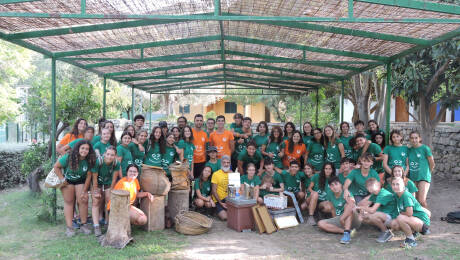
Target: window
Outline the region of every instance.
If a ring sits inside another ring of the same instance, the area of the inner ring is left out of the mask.
[[[190,112],[190,105],[186,105],[184,106],[179,106],[179,113],[182,114],[189,114]]]
[[[236,113],[237,111],[237,107],[236,103],[232,102],[225,102],[225,113]]]

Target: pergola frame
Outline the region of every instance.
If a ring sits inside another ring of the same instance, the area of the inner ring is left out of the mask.
[[[460,6],[419,0],[346,0],[347,10],[345,15],[331,17],[311,15],[292,16],[272,15],[248,15],[247,13],[223,12],[221,0],[213,0],[213,9],[207,12],[183,14],[135,13],[107,13],[90,10],[93,6],[87,5],[86,0],[77,1],[78,10],[70,12],[30,12],[31,7],[41,0],[0,0],[0,39],[5,40],[40,53],[51,59],[51,77],[52,109],[51,136],[52,144],[56,143],[55,131],[56,127],[56,60],[65,62],[95,73],[103,78],[103,116],[106,116],[107,79],[114,80],[126,85],[132,89],[132,102],[134,108],[134,89],[141,89],[152,94],[191,92],[192,89],[212,90],[217,89],[231,90],[246,89],[260,89],[261,93],[255,95],[281,95],[280,91],[290,95],[300,95],[313,91],[317,91],[323,85],[341,81],[340,118],[343,122],[344,90],[344,80],[359,73],[384,65],[387,71],[386,130],[390,130],[391,72],[391,62],[406,55],[460,35]],[[155,26],[169,26],[199,21],[218,22],[217,34],[108,46],[95,46],[88,48],[75,48],[63,51],[54,51],[44,43],[36,40],[70,36],[77,34],[87,35],[97,32],[101,33],[119,30],[145,28]],[[403,50],[395,54],[385,55],[301,43],[226,33],[231,24],[236,22],[282,30],[302,31],[323,35],[374,40],[384,43],[401,44]],[[433,26],[439,24],[456,27],[432,38],[410,36],[395,32],[391,33],[364,29],[368,25],[402,24]],[[2,24],[9,19],[37,19],[55,21],[72,19],[75,23],[71,26],[62,26],[17,31],[9,30],[11,26]],[[356,5],[362,5],[387,8],[395,8],[400,11],[419,12],[421,17],[398,15],[383,17],[356,14]],[[171,54],[151,56],[146,55],[148,49],[210,44],[217,41],[220,48]],[[267,53],[231,49],[226,45],[258,46],[259,50],[287,50],[287,53],[302,53],[289,57]],[[114,57],[114,52],[137,52],[137,57]],[[310,59],[310,53],[327,59]],[[52,160],[55,161],[55,145],[52,145]],[[319,103],[316,99],[316,125],[318,118],[318,109]],[[130,69],[117,70],[119,66]],[[110,21],[100,23],[104,18]],[[336,57],[331,60],[327,55]],[[330,1],[324,0],[325,5]]]

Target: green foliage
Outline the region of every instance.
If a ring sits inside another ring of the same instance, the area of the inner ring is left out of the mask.
[[[52,189],[45,189],[44,191],[39,194],[40,203],[36,210],[36,215],[39,221],[47,222],[50,223],[54,223],[53,213],[55,206],[56,208],[56,214],[58,215],[62,215],[63,213],[63,206],[57,205],[57,201],[54,200],[54,196],[53,191]]]
[[[47,157],[47,145],[40,143],[32,144],[28,150],[24,152],[24,154],[21,166],[21,171],[26,177],[35,169],[40,166],[44,166],[44,172],[47,173],[51,170],[51,161]]]
[[[208,118],[212,118],[215,119],[217,116],[216,112],[212,110],[208,112],[205,114],[205,120],[210,119]]]
[[[25,183],[26,180],[24,175],[21,173],[20,169],[23,156],[23,152],[0,152],[0,190],[7,188],[14,187],[21,183]]]

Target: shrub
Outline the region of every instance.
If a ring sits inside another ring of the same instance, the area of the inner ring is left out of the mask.
[[[25,183],[26,179],[24,175],[20,171],[21,164],[23,157],[23,152],[0,152],[0,190],[18,185],[18,184]]]
[[[34,170],[38,167],[43,165],[48,161],[47,154],[47,145],[46,145],[42,143],[38,143],[36,144],[32,144],[28,150],[24,152],[23,161],[21,165],[21,172],[26,176],[27,176]],[[47,172],[47,169],[44,169],[45,174],[51,170],[50,168]]]

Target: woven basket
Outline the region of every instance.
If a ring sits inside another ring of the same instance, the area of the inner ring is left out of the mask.
[[[205,233],[211,228],[212,224],[212,219],[209,218],[199,213],[191,211],[181,211],[175,218],[175,228],[177,232],[187,235],[200,235]]]

